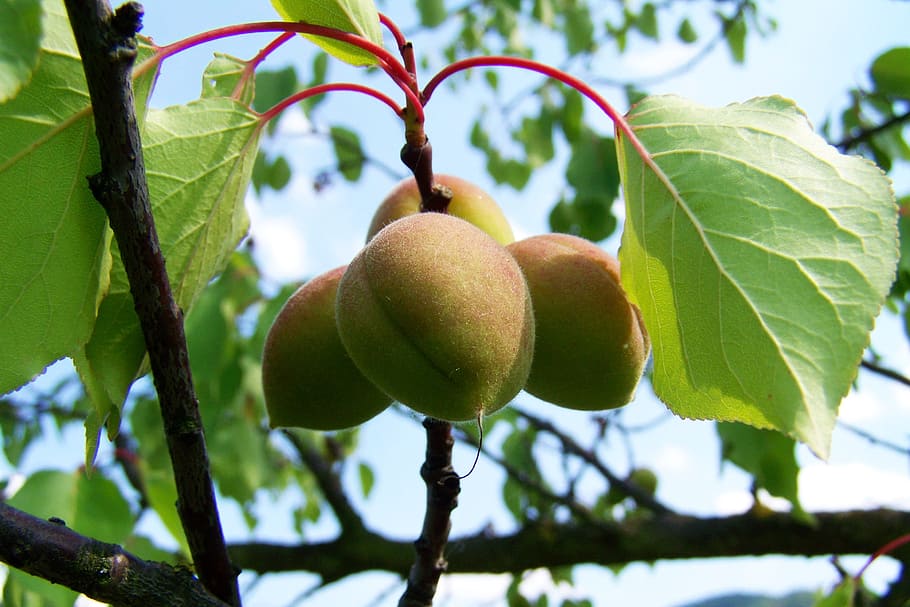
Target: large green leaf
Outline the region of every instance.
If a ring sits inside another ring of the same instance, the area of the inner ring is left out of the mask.
[[[625,136],[616,137],[628,215],[620,251],[624,285],[642,312],[653,341],[654,362],[653,385],[659,397],[681,417],[743,422],[757,427],[776,429],[808,444],[818,454],[826,457],[839,403],[849,389],[874,322],[894,276],[897,259],[897,210],[890,184],[878,168],[861,158],[841,156],[814,133],[803,113],[789,100],[773,96],[715,109],[702,107],[675,96],[650,97],[632,109],[627,118],[654,161],[643,163]]]
[[[325,26],[348,32],[357,34],[382,47],[382,35],[378,13],[373,0],[272,0],[273,7],[285,19],[291,21],[302,21],[312,25]],[[354,65],[369,66],[378,64],[378,60],[374,55],[354,46],[323,37],[305,35],[311,40],[333,56]]]
[[[15,98],[0,107],[0,216],[0,260],[0,343],[16,345],[0,351],[0,394],[30,381],[49,364],[82,346],[90,336],[99,304],[108,285],[111,259],[109,251],[110,237],[102,207],[91,197],[85,178],[101,168],[81,61],[61,2],[50,0],[44,3],[43,36],[39,65],[29,82]],[[144,107],[156,73],[151,69],[136,84],[136,102]],[[140,59],[151,55],[151,47],[140,45]]]
[[[188,104],[150,112],[143,133],[144,150],[150,195],[159,238],[175,298],[181,309],[188,310],[211,278],[225,266],[230,255],[247,231],[248,223],[244,201],[258,147],[261,122],[247,107],[229,98],[209,97]],[[130,385],[139,373],[145,353],[145,346],[118,251],[114,245],[115,262],[111,275],[111,288],[101,306],[93,335],[81,354],[76,358],[78,370],[96,406],[97,417],[90,421],[96,424],[114,414],[108,429],[116,431],[116,417]],[[87,459],[92,460],[96,441],[91,431],[87,436]]]
[[[28,80],[38,61],[42,28],[41,27],[41,0],[0,0],[0,103],[12,98]]]

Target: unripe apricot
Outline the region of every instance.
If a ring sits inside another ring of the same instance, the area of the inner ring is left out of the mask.
[[[630,401],[640,380],[650,349],[650,341],[637,308],[630,303],[621,285],[618,261],[593,243],[579,237],[563,234],[544,234],[513,243],[507,247],[523,269],[531,294],[535,312],[536,338],[534,360],[526,390],[541,399],[568,408],[586,410],[600,410],[618,407]]]
[[[334,430],[355,426],[373,417],[390,405],[391,399],[363,376],[351,360],[340,340],[335,321],[335,302],[338,284],[346,268],[342,266],[308,281],[290,297],[277,316],[267,335],[263,352],[262,377],[265,400],[271,427],[286,426],[301,427],[319,430]]]
[[[335,314],[342,342],[361,372],[394,399],[428,416],[450,421],[465,421],[503,407],[522,389],[530,369],[533,352],[534,320],[528,290],[518,264],[492,237],[466,221],[446,214],[430,212],[407,216],[384,227],[351,262],[339,285]]]
[[[501,209],[488,193],[472,183],[452,175],[436,174],[434,178],[437,185],[448,187],[452,192],[453,196],[446,210],[447,214],[461,218],[478,227],[490,235],[503,246],[514,241],[514,237],[511,227]],[[421,197],[415,179],[411,177],[402,181],[390,192],[377,209],[368,230],[367,242],[384,227],[395,220],[421,212]]]

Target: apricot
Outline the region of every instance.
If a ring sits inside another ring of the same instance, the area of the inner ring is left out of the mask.
[[[511,227],[501,209],[488,193],[472,183],[452,175],[436,174],[434,178],[437,185],[448,187],[453,195],[446,212],[469,222],[486,232],[502,245],[509,244],[515,240]],[[368,230],[367,242],[386,225],[400,218],[419,213],[421,209],[421,197],[414,177],[401,181],[386,197],[375,212]]]
[[[531,367],[534,337],[534,320],[529,292],[518,264],[492,237],[465,220],[446,214],[430,212],[406,216],[384,227],[351,262],[338,287],[336,318],[342,343],[361,372],[392,398],[425,415],[449,421],[466,421],[502,408],[522,389]]]
[[[597,410],[614,408],[628,403],[633,397],[650,351],[650,341],[639,311],[628,299],[620,283],[619,262],[596,245],[579,237],[563,234],[544,234],[513,243],[506,247],[522,267],[531,295],[535,312],[536,336],[534,359],[526,390],[541,399],[570,409]]]
[[[277,316],[265,340],[262,364],[262,379],[266,406],[272,427],[286,426],[325,430],[334,430],[355,426],[373,417],[390,405],[391,399],[363,376],[351,360],[340,340],[335,321],[335,300],[339,282],[346,268],[342,265],[307,282],[290,297]]]

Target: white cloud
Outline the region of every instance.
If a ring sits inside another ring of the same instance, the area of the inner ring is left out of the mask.
[[[257,205],[250,205],[251,233],[253,239],[255,255],[263,272],[269,279],[281,282],[290,282],[304,278],[311,270],[307,244],[299,227],[293,217],[270,214],[259,214]]]
[[[903,473],[885,470],[860,463],[852,463],[840,465],[830,465],[819,462],[803,466],[799,476],[800,499],[805,509],[812,511],[885,507],[890,507],[903,509],[910,508],[910,479]]]
[[[667,444],[662,446],[655,456],[653,466],[657,471],[659,476],[670,474],[678,473],[687,469],[691,466],[692,462],[691,457],[687,449],[681,445],[675,444]]]
[[[869,421],[878,417],[883,413],[883,409],[880,397],[876,396],[869,391],[851,391],[841,403],[838,413],[838,417],[845,422],[855,424]]]

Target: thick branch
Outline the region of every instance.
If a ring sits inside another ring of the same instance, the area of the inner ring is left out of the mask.
[[[134,107],[130,74],[136,55],[135,35],[141,25],[142,7],[135,3],[126,3],[113,15],[106,0],[66,0],[66,7],[80,52],[91,98],[101,158],[102,172],[89,178],[92,192],[105,209],[117,241],[146,343],[160,404],[179,497],[177,506],[198,575],[208,589],[223,600],[240,605],[235,574],[228,559],[215,501],[202,427],[190,371],[181,312],[174,301],[151,212],[142,151]]]
[[[0,502],[0,560],[25,572],[68,587],[99,601],[125,607],[228,607],[225,603],[210,595],[188,571],[177,569],[165,564],[144,561],[128,553],[118,546],[87,538],[66,527],[63,522],[49,522],[27,514]]]
[[[447,570],[447,562],[444,554],[451,526],[450,513],[457,505],[457,498],[460,491],[460,478],[454,471],[451,461],[453,444],[452,427],[450,423],[426,417],[423,423],[427,437],[426,459],[420,471],[427,488],[427,506],[421,535],[415,543],[417,557],[409,573],[407,587],[399,602],[399,607],[431,607],[440,576]]]
[[[578,521],[568,524],[529,525],[511,535],[491,536],[485,533],[449,541],[448,573],[497,573],[582,564],[614,565],[662,560],[763,555],[824,556],[835,554],[871,554],[881,546],[905,533],[910,526],[910,512],[880,509],[815,514],[817,526],[802,524],[786,513],[700,518],[674,514],[629,520],[611,527],[604,521],[596,525]],[[352,542],[339,541],[294,546],[258,543],[232,545],[230,549],[234,562],[243,568],[263,573],[297,571],[310,571],[335,580],[363,571],[383,570],[405,575],[414,550],[410,543],[370,534]],[[905,551],[893,556],[907,559]]]
[[[834,145],[843,152],[846,152],[855,147],[871,139],[875,136],[891,128],[898,127],[910,122],[910,109],[901,114],[895,115],[884,122],[878,125],[855,131]]]

